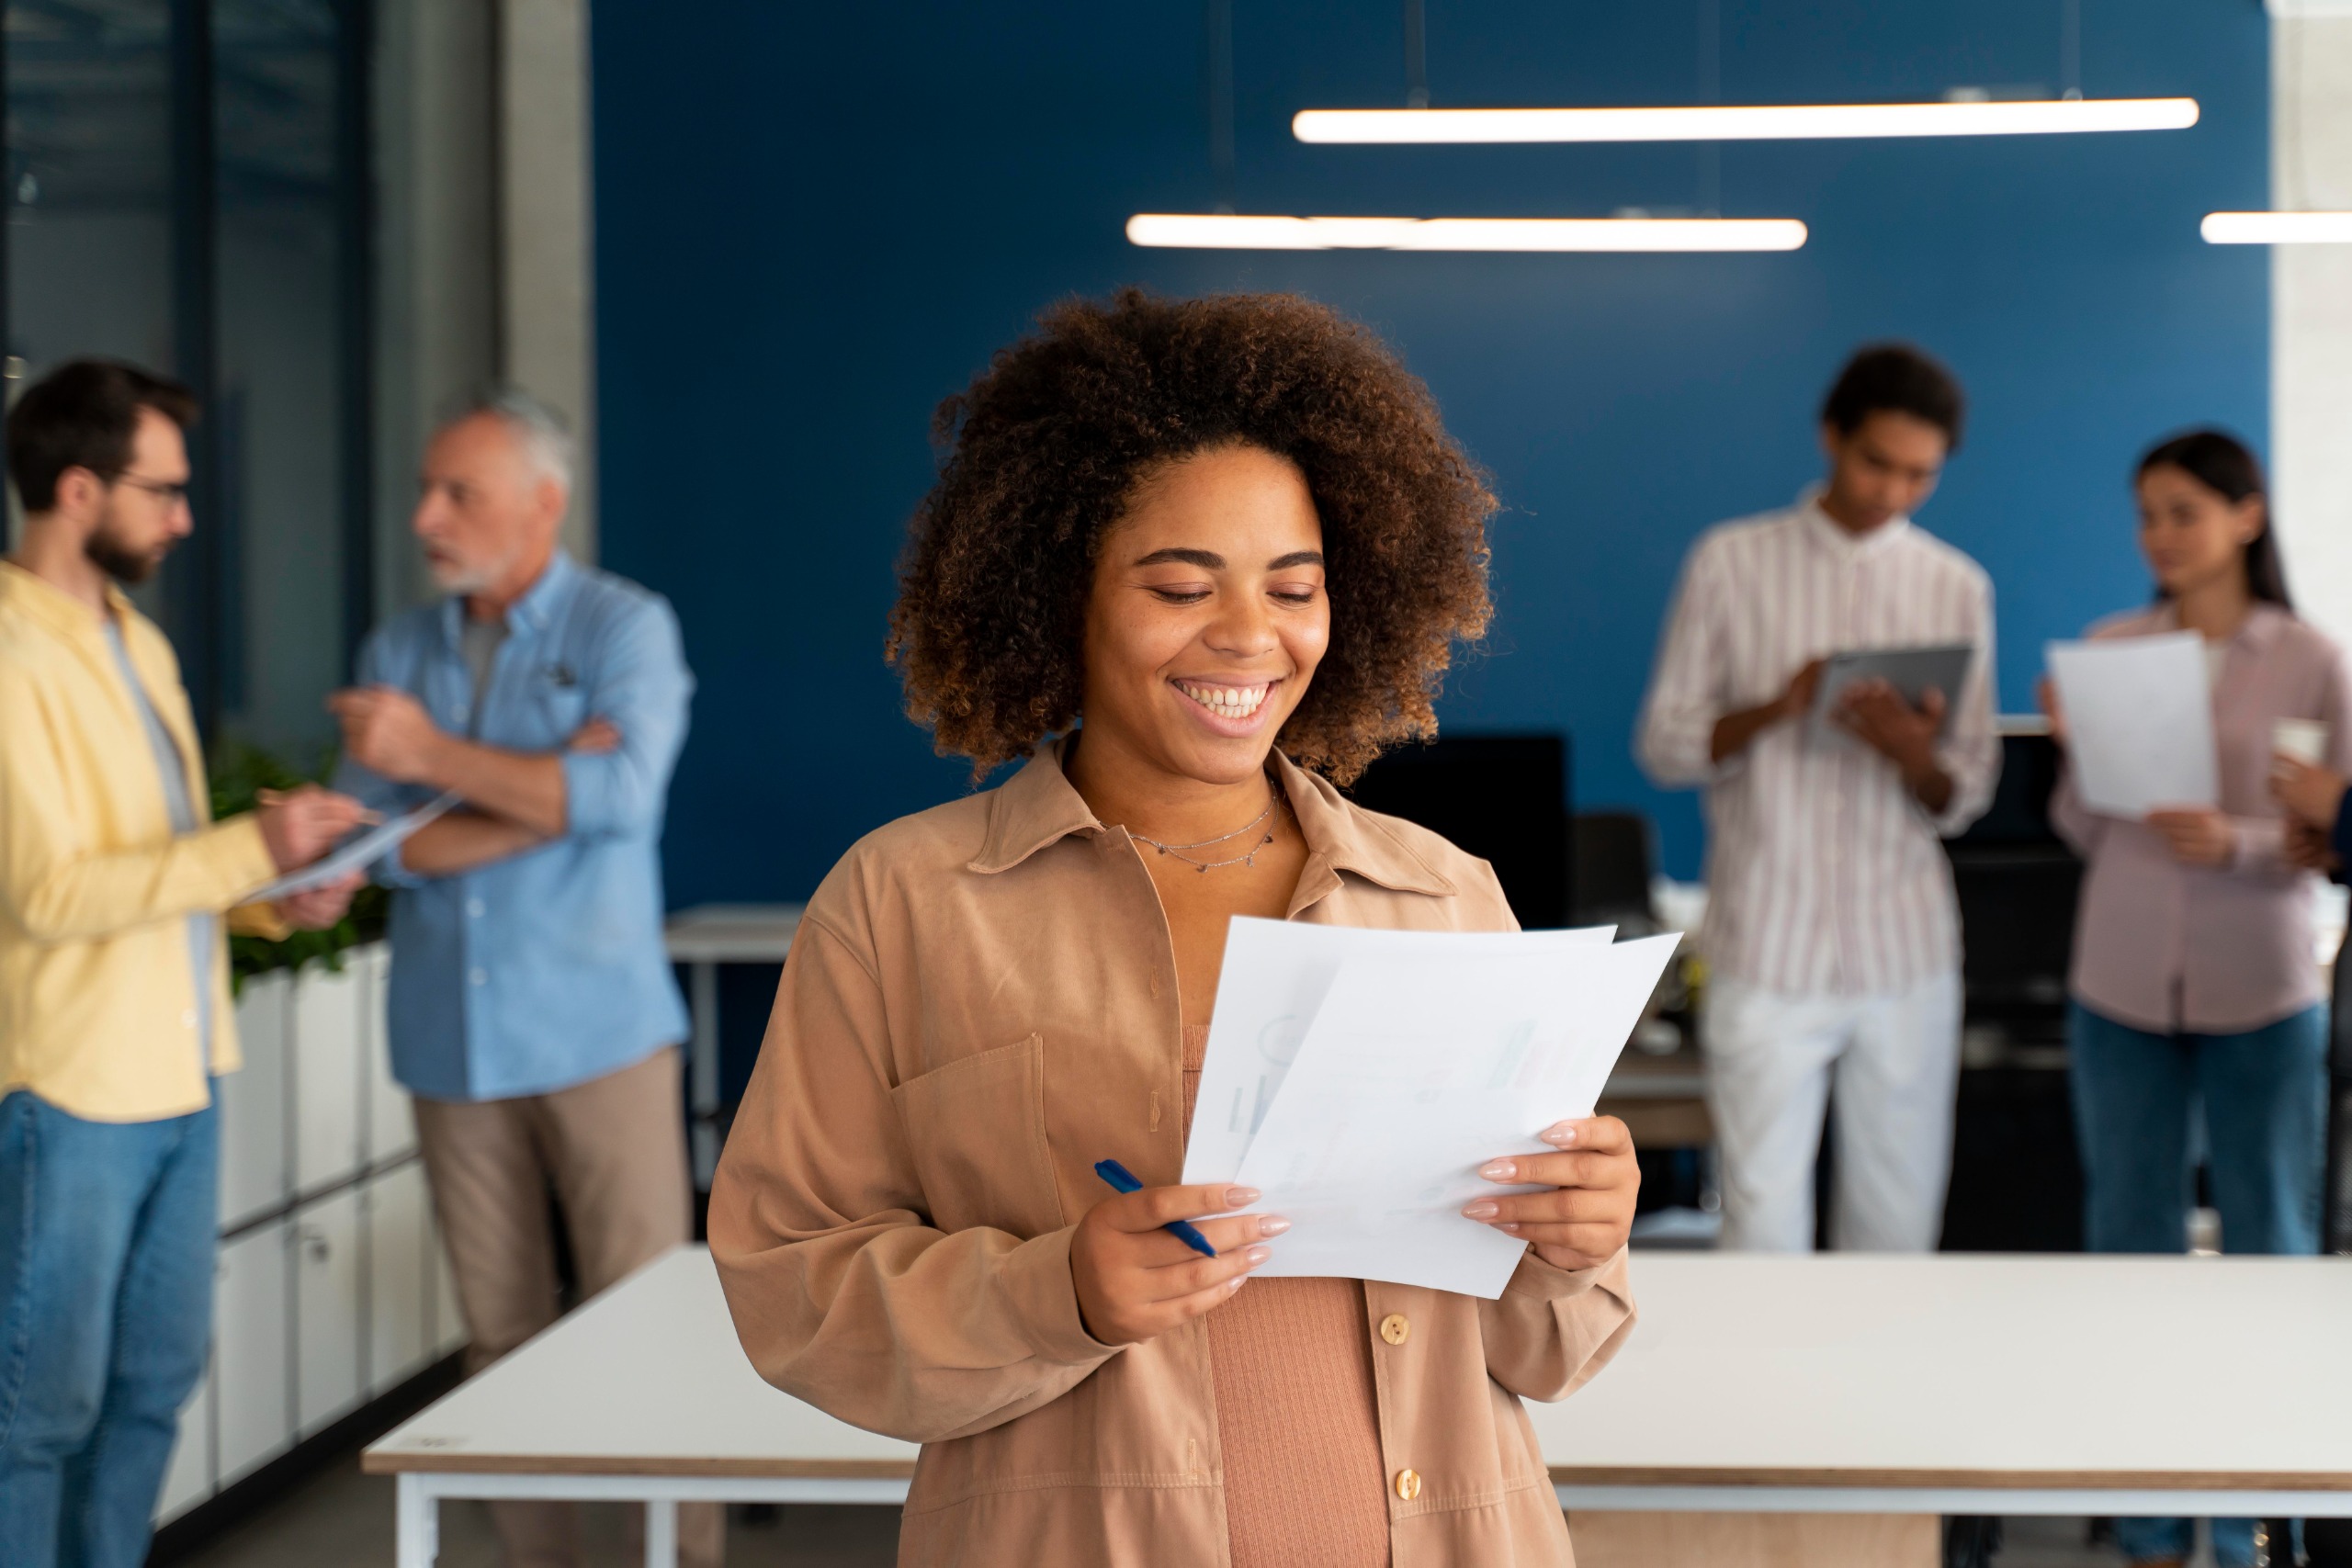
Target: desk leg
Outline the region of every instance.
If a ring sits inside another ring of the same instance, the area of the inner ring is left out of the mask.
[[[718,964],[709,961],[696,961],[690,965],[692,1034],[689,1077],[693,1167],[696,1190],[707,1191],[712,1185],[718,1150],[716,1120],[719,1103],[719,1058]]]
[[[645,1544],[645,1568],[677,1568],[678,1557],[677,1527],[677,1502],[670,1498],[658,1498],[646,1501]]]
[[[405,1472],[396,1478],[396,1530],[398,1568],[433,1568],[437,1557],[438,1499],[426,1490],[424,1475]]]

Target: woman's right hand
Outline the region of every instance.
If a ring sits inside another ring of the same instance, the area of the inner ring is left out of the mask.
[[[1238,1291],[1250,1271],[1272,1255],[1262,1242],[1291,1228],[1288,1221],[1274,1215],[1228,1213],[1257,1201],[1261,1194],[1250,1188],[1216,1184],[1151,1188],[1105,1198],[1079,1221],[1071,1244],[1071,1269],[1081,1316],[1090,1334],[1104,1344],[1120,1345],[1150,1339],[1224,1302]],[[1219,1255],[1206,1258],[1161,1227],[1173,1221],[1192,1221]],[[1205,1214],[1228,1214],[1225,1219],[1200,1219]]]
[[[2282,753],[2274,756],[2270,779],[2271,793],[2292,817],[2324,832],[2334,827],[2347,787],[2345,776]]]

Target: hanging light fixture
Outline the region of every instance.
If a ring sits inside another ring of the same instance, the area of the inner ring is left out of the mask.
[[[2199,229],[2205,242],[2215,244],[2278,244],[2352,243],[2352,211],[2217,211],[2205,216]]]
[[[1800,220],[1779,219],[1438,219],[1143,213],[1129,218],[1125,231],[1130,243],[1142,247],[1281,250],[1377,250],[1430,252],[1637,253],[1785,252],[1799,249],[1807,240],[1807,227]]]
[[[1209,213],[1136,213],[1125,223],[1126,239],[1138,247],[1308,251],[1346,250],[1487,253],[1668,253],[1783,252],[1797,250],[1807,241],[1806,226],[1794,219],[1727,220],[1713,216],[1697,218],[1513,219],[1300,216],[1235,213],[1232,209],[1233,177],[1231,0],[1205,0],[1209,70],[1208,89],[1212,163],[1217,179],[1219,210]],[[1426,27],[1419,0],[1407,0],[1405,38],[1408,113],[1428,114]]]
[[[2173,130],[2194,126],[2200,111],[2193,97],[2135,99],[2070,99],[1861,104],[1454,109],[1307,109],[1294,116],[1293,133],[1302,142],[1320,144],[1457,144],[1697,141],[2023,135]]]

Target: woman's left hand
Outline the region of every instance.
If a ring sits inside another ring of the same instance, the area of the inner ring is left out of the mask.
[[[2146,824],[2162,837],[2175,858],[2184,863],[2210,867],[2226,864],[2234,852],[2235,835],[2228,817],[2213,808],[2168,808],[2150,812],[2145,818]]]
[[[2323,831],[2333,828],[2346,791],[2346,778],[2328,769],[2282,754],[2274,757],[2270,780],[2271,793],[2295,818]]]
[[[1479,1168],[1481,1178],[1502,1184],[1547,1186],[1551,1190],[1480,1199],[1464,1208],[1464,1214],[1530,1243],[1538,1257],[1555,1268],[1573,1271],[1600,1266],[1627,1245],[1641,1178],[1627,1124],[1611,1115],[1557,1123],[1539,1136],[1562,1152],[1503,1156]]]

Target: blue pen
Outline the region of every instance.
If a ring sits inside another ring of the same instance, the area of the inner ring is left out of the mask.
[[[1132,1193],[1140,1190],[1144,1184],[1115,1159],[1103,1159],[1094,1166],[1095,1173],[1120,1193]],[[1217,1256],[1216,1250],[1198,1229],[1182,1220],[1167,1224],[1162,1228],[1171,1233],[1197,1252],[1212,1258]]]

